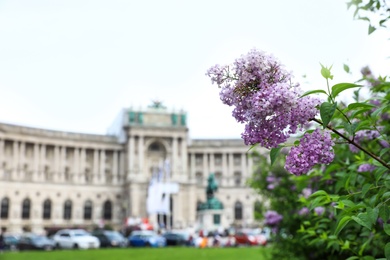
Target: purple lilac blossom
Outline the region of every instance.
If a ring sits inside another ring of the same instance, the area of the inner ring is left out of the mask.
[[[325,210],[324,207],[316,207],[314,210],[315,213],[320,216],[321,215],[323,214]]]
[[[361,130],[357,132],[356,133],[354,139],[355,142],[359,144],[363,141],[372,140],[380,136],[380,133],[376,130]],[[355,145],[351,144],[349,146],[351,152],[356,153],[357,153],[360,151]]]
[[[234,107],[232,114],[238,122],[245,124],[245,130],[242,137],[247,145],[259,144],[264,147],[269,148],[274,148],[286,141],[289,136],[297,131],[302,129],[307,124],[309,119],[313,118],[318,112],[316,106],[320,104],[320,100],[309,96],[299,98],[302,93],[298,85],[291,82],[292,76],[277,59],[272,56],[260,51],[253,49],[247,54],[235,60],[232,67],[216,65],[210,68],[206,74],[210,77],[212,82],[217,83],[220,88],[221,86],[220,97],[223,103]]]
[[[291,148],[290,152],[286,158],[285,169],[294,174],[298,176],[303,174],[309,172],[314,165],[319,164],[328,164],[332,162],[334,158],[334,153],[332,148],[334,144],[332,140],[329,132],[325,131],[322,134],[320,129],[316,129],[313,133],[306,133],[300,140],[300,144],[297,146]]]
[[[371,172],[375,170],[376,168],[377,167],[371,164],[362,164],[358,167],[357,172]]]
[[[305,208],[300,209],[298,213],[300,216],[305,216],[309,214],[309,209],[307,207],[303,207]]]
[[[307,199],[313,192],[311,188],[304,188],[302,191],[302,193],[303,197]]]
[[[275,211],[270,210],[265,213],[265,224],[271,226],[275,226],[279,224],[282,221],[283,217],[283,216],[279,214]]]

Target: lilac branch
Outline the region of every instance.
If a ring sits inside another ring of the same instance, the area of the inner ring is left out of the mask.
[[[362,151],[380,163],[387,168],[390,169],[390,165],[386,163],[386,162],[376,155],[370,151],[361,146],[356,142],[355,141],[350,139],[346,136],[337,130],[332,127],[328,125],[325,127],[330,130],[345,140],[350,144],[354,145],[355,146]],[[314,121],[323,126],[323,123],[319,120],[315,118],[313,118],[309,120],[312,121]]]

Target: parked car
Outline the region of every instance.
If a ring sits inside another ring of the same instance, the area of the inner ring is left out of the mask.
[[[266,235],[262,234],[256,230],[238,230],[234,236],[235,240],[237,245],[245,245],[249,246],[256,245],[266,245],[267,243]]]
[[[86,231],[81,229],[62,229],[64,230],[60,230],[52,237],[56,244],[57,249],[58,248],[71,248],[78,249],[99,248],[100,246],[100,240]]]
[[[17,246],[20,238],[18,236],[10,235],[4,235],[4,248],[5,250],[9,250],[13,251],[17,249]]]
[[[188,245],[189,243],[184,235],[184,234],[177,232],[167,232],[163,234],[163,236],[166,240],[167,247],[168,246],[181,246]]]
[[[166,239],[162,236],[157,234],[156,232],[147,230],[144,230],[140,231],[133,231],[129,237],[128,238],[129,244],[130,246],[139,247],[165,247],[166,245]]]
[[[20,238],[17,245],[17,248],[22,251],[23,250],[41,250],[50,251],[54,249],[56,245],[55,244],[54,240],[50,239],[45,236],[33,234],[25,234],[20,237]]]
[[[126,247],[128,244],[128,240],[120,233],[116,231],[104,230],[96,230],[91,233],[91,234],[99,239],[100,243],[100,247]]]

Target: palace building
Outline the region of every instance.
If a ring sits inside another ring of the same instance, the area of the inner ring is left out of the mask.
[[[89,228],[98,225],[109,225],[118,229],[123,227],[126,218],[148,218],[153,225],[160,221],[157,216],[148,214],[147,207],[148,188],[153,175],[163,162],[169,161],[169,181],[179,186],[177,192],[170,194],[170,224],[172,228],[180,228],[197,225],[197,207],[207,199],[205,190],[209,174],[213,172],[218,185],[218,190],[215,195],[223,205],[223,213],[219,221],[222,226],[227,227],[233,224],[248,225],[254,223],[254,203],[262,203],[261,197],[246,185],[246,180],[251,177],[254,163],[248,153],[248,148],[241,139],[190,139],[186,121],[187,117],[186,112],[171,112],[157,101],[153,105],[143,110],[124,109],[106,135],[83,134],[49,130],[0,123],[0,227],[6,227],[7,231],[17,233],[26,230],[41,232],[50,227],[69,227],[76,226]]]

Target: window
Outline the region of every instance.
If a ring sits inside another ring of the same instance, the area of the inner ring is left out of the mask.
[[[234,160],[234,165],[237,166],[241,165],[241,154],[234,154],[233,158],[234,156],[233,162]]]
[[[202,165],[203,161],[203,155],[201,154],[196,154],[195,157],[195,164],[198,166]]]
[[[92,202],[89,200],[85,202],[84,207],[84,220],[91,220],[92,218]]]
[[[0,213],[0,218],[3,219],[8,219],[9,213],[9,198],[6,197],[1,200]]]
[[[197,172],[196,175],[196,180],[197,186],[202,186],[203,184],[203,176],[202,172]]]
[[[64,211],[63,218],[66,220],[70,220],[72,215],[72,202],[70,200],[66,200],[68,201],[65,201],[64,206]]]
[[[220,154],[216,154],[215,157],[215,165],[217,166],[221,166],[222,164],[222,155]]]
[[[213,224],[218,225],[221,223],[221,218],[220,214],[214,214],[213,217]]]
[[[30,217],[31,202],[30,199],[24,199],[22,203],[22,219],[29,219]]]
[[[241,202],[237,201],[234,206],[234,219],[237,220],[242,220],[243,218],[243,207]]]
[[[51,201],[50,199],[46,199],[43,204],[43,219],[51,219]]]
[[[220,172],[216,172],[215,174],[215,178],[219,187],[221,186],[222,182],[222,173]]]
[[[111,220],[112,218],[112,205],[111,201],[107,200],[108,201],[105,201],[103,208],[103,219],[106,220]]]
[[[241,172],[234,172],[234,182],[236,186],[240,186],[241,185],[241,181],[242,177]]]

